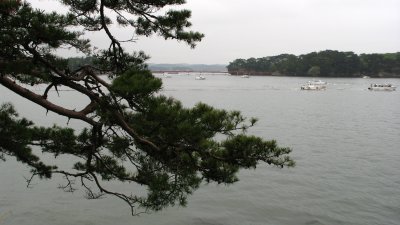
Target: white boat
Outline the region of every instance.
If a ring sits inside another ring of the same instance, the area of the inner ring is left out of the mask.
[[[164,73],[163,72],[163,77],[166,78],[171,78],[171,75]]]
[[[206,78],[205,77],[200,75],[201,76],[196,76],[195,79],[198,80],[205,80]]]
[[[391,84],[371,84],[369,88],[368,86],[368,90],[375,91],[395,91],[396,89],[396,87]]]
[[[241,78],[249,78],[251,76],[247,75],[242,75]]]
[[[326,90],[327,86],[327,82],[324,82],[320,80],[316,81],[308,81],[307,84],[301,86],[301,90]]]

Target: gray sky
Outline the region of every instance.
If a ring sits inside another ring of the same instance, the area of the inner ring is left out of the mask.
[[[133,50],[143,50],[151,56],[150,63],[187,63],[226,64],[237,58],[261,57],[275,55],[283,53],[301,54],[329,49],[343,51],[353,51],[357,53],[377,53],[400,52],[400,0],[187,0],[187,4],[183,7],[192,10],[193,30],[202,32],[206,35],[202,42],[194,49],[190,49],[186,44],[154,37],[149,38],[141,37],[133,44],[128,47]],[[105,46],[105,42],[96,35],[93,39],[94,43]],[[128,37],[128,30],[115,30],[123,37]]]

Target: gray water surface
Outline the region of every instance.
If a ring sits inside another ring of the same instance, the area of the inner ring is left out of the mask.
[[[175,207],[157,213],[131,217],[128,207],[120,200],[110,197],[98,200],[87,200],[82,198],[83,192],[66,193],[56,188],[63,181],[59,178],[49,181],[36,180],[32,188],[26,188],[25,177],[29,176],[28,169],[11,159],[0,163],[0,225],[83,224],[151,224],[240,225],[283,224],[287,225],[350,224],[362,225],[375,224],[400,224],[400,91],[388,92],[373,92],[366,90],[370,83],[390,83],[400,86],[400,79],[368,79],[324,78],[328,83],[327,91],[301,91],[299,87],[311,78],[267,77],[252,77],[248,79],[221,75],[204,75],[206,80],[195,80],[193,75],[176,75],[169,78],[163,78],[164,84],[163,94],[178,98],[187,106],[192,106],[200,101],[221,108],[241,110],[245,116],[259,118],[259,123],[248,132],[270,139],[276,139],[281,146],[290,146],[293,150],[292,156],[298,165],[290,169],[279,169],[262,164],[255,170],[242,171],[239,175],[240,181],[230,186],[218,185],[204,185],[190,197],[187,208]],[[56,123],[65,126],[68,121],[51,113],[46,116],[46,111],[24,100],[0,86],[0,102],[13,101],[21,115],[45,125]],[[78,98],[77,93],[66,91],[61,93],[65,98],[59,101],[68,106],[76,104],[83,106],[88,100]],[[84,124],[71,120],[69,126],[81,128]],[[53,92],[52,98],[56,100],[58,96]]]

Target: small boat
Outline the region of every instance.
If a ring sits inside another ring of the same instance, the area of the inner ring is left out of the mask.
[[[171,75],[167,74],[168,73],[163,73],[163,77],[166,78],[171,78]]]
[[[327,82],[324,82],[320,80],[316,81],[308,81],[307,84],[301,86],[301,90],[326,90],[327,86]]]
[[[367,79],[371,77],[368,76],[362,76],[362,78]]]
[[[395,91],[396,89],[396,87],[391,84],[371,84],[369,88],[368,86],[368,90],[375,91]]]
[[[241,78],[249,78],[251,76],[247,75],[242,75]]]
[[[201,76],[196,76],[195,79],[198,80],[205,80],[206,78],[205,77],[200,75]]]

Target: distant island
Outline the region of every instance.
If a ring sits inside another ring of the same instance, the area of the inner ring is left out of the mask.
[[[326,51],[314,52],[298,56],[290,54],[283,54],[275,56],[271,56],[260,58],[236,59],[227,66],[228,72],[232,75],[254,75],[287,76],[302,76],[335,77],[361,77],[365,76],[372,77],[400,78],[400,52],[395,53],[377,54],[362,54],[358,55],[352,52],[343,52],[332,50],[324,50]]]
[[[224,73],[228,72],[227,69],[227,65],[217,64],[210,64],[212,65],[204,64],[149,64],[149,69],[154,72],[184,72],[211,72]]]
[[[148,64],[148,68],[154,72],[165,72],[169,73],[182,72],[193,72],[228,73],[232,75],[249,75],[272,76],[302,76],[325,77],[363,77],[400,78],[400,52],[395,53],[375,54],[362,54],[358,55],[352,52],[343,52],[332,50],[326,50],[297,56],[292,54],[284,54],[259,58],[240,59],[236,59],[228,65],[218,64],[209,65],[205,64]],[[67,59],[68,66],[70,70],[74,70],[85,64],[93,64],[93,58],[89,57],[83,58],[76,57]]]
[[[149,69],[154,72],[199,72],[222,73],[226,73],[228,72],[226,64],[183,64],[185,63],[177,64],[157,64],[151,63],[147,65]],[[90,57],[72,57],[67,59],[67,63],[69,70],[73,71],[77,69],[81,66],[86,64],[91,65],[95,64],[94,62],[94,58]]]

